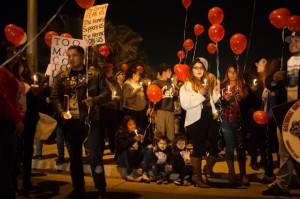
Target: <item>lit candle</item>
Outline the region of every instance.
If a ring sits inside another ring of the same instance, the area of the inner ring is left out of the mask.
[[[38,83],[37,76],[35,75],[33,76],[34,84],[35,85],[39,84]]]
[[[228,93],[230,93],[230,85],[228,85],[227,90]]]
[[[257,84],[257,79],[254,79],[253,81],[253,85],[256,86]]]
[[[217,79],[217,84],[220,85],[220,79]]]
[[[135,128],[135,133],[137,137],[138,135],[137,130]]]
[[[151,85],[151,81],[149,81],[148,84],[148,86]]]
[[[139,84],[140,84],[141,87],[143,84],[142,80]]]
[[[113,91],[113,97],[117,96],[116,95],[116,91]]]
[[[205,82],[202,84],[206,89],[207,83],[207,79],[202,80]]]

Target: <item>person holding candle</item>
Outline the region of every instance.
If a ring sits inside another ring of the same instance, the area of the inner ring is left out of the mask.
[[[225,77],[221,84],[222,96],[221,101],[222,113],[222,117],[221,130],[222,130],[225,142],[225,157],[226,161],[229,171],[229,181],[230,185],[235,186],[237,185],[235,174],[234,163],[234,150],[236,149],[238,160],[240,172],[240,176],[242,184],[248,186],[250,185],[250,181],[248,179],[246,175],[246,152],[245,133],[243,127],[244,122],[247,115],[248,107],[253,107],[257,110],[260,106],[259,102],[253,94],[249,86],[247,86],[237,63],[233,63],[228,66],[226,70]]]
[[[258,124],[254,121],[252,114],[257,110],[249,109],[249,113],[248,120],[244,122],[246,122],[249,127],[247,132],[250,137],[248,145],[248,150],[251,157],[250,165],[253,170],[258,170],[264,166],[265,174],[261,176],[258,176],[261,180],[266,182],[271,181],[274,177],[274,169],[273,162],[272,149],[275,148],[272,143],[273,137],[276,137],[276,125],[274,120],[270,116],[268,119],[268,124],[264,125]],[[260,103],[261,104],[260,109],[266,111],[268,104],[267,100],[262,96],[269,92],[265,85],[265,81],[269,65],[268,64],[268,60],[264,57],[258,57],[254,62],[251,68],[244,74],[245,80],[248,85],[256,96]],[[260,164],[256,161],[260,152],[261,157]],[[267,99],[270,100],[271,96]]]
[[[147,123],[147,118],[145,112],[145,108],[147,104],[147,100],[142,86],[141,86],[139,82],[141,78],[141,73],[138,69],[134,68],[132,68],[127,71],[127,79],[123,85],[122,87],[123,97],[123,114],[126,115],[130,115],[134,117],[138,128],[146,129]]]
[[[1,41],[0,46],[0,124],[1,134],[2,138],[6,138],[0,140],[0,146],[1,144],[0,153],[0,198],[2,199],[15,198],[15,190],[13,190],[13,169],[15,164],[16,150],[17,143],[18,137],[21,137],[24,129],[24,125],[23,121],[24,115],[24,111],[19,111],[24,108],[24,103],[21,103],[19,100],[22,95],[24,96],[25,89],[23,84],[16,78],[12,72],[13,68],[18,67],[18,55],[16,57],[17,49],[12,43],[5,41]],[[5,61],[7,63],[4,65]],[[15,56],[15,58],[11,57]]]
[[[102,150],[105,146],[102,146],[104,135],[100,127],[100,120],[99,107],[104,106],[111,100],[112,94],[107,85],[103,77],[103,71],[92,66],[90,66],[87,70],[84,64],[85,56],[85,50],[80,46],[72,45],[67,49],[67,54],[70,67],[67,70],[60,73],[55,77],[52,89],[51,96],[53,100],[53,105],[56,112],[60,116],[63,121],[62,129],[64,133],[64,137],[70,158],[70,171],[72,180],[73,190],[64,197],[68,199],[79,199],[84,198],[85,195],[83,166],[82,155],[82,145],[85,145],[86,154],[90,164],[95,187],[98,191],[98,198],[106,198],[106,183],[103,162],[103,155]],[[69,96],[69,101],[65,104],[69,104],[69,107],[64,107],[64,96]],[[66,113],[68,108],[70,113]]]
[[[188,79],[181,87],[179,93],[181,106],[186,112],[185,121],[184,125],[189,136],[190,136],[193,146],[193,151],[191,155],[191,163],[193,175],[192,180],[195,186],[206,188],[211,186],[205,182],[202,177],[202,158],[206,153],[207,148],[206,147],[207,139],[210,146],[209,149],[209,156],[206,160],[208,169],[213,173],[212,170],[220,151],[218,144],[220,138],[216,122],[213,117],[213,110],[217,101],[220,97],[220,85],[211,83],[213,82],[208,80],[208,63],[204,57],[198,57],[190,64],[190,71]],[[207,79],[206,86],[204,83],[204,79]]]
[[[139,175],[136,171],[137,167],[141,164],[142,160],[142,144],[144,140],[143,131],[137,128],[135,120],[131,115],[125,115],[122,121],[121,125],[115,135],[115,139],[116,151],[114,158],[116,162],[118,167],[126,169],[126,176],[124,176],[127,181],[134,181],[138,182],[142,180],[142,176]]]
[[[123,95],[121,88],[116,80],[114,79],[113,74],[113,65],[110,63],[106,63],[104,66],[104,74],[105,80],[108,86],[112,93],[112,100],[105,105],[106,106],[101,107],[101,115],[105,115],[106,116],[101,119],[101,126],[104,131],[106,133],[109,143],[110,154],[114,154],[115,152],[115,145],[114,140],[115,134],[119,127],[121,122],[120,118]]]

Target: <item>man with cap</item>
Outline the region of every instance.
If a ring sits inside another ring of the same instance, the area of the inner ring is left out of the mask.
[[[289,47],[290,55],[288,60],[283,61],[284,65],[280,66],[280,69],[266,78],[266,86],[269,90],[277,92],[281,103],[291,102],[298,100],[300,96],[300,92],[299,88],[300,84],[299,80],[300,58],[300,31],[294,32],[284,40],[289,43]],[[284,196],[289,195],[289,191],[294,168],[293,162],[287,149],[285,146],[281,132],[277,131],[278,137],[279,147],[280,163],[280,167],[276,175],[275,181],[271,184],[267,190],[262,191],[262,195],[272,195],[277,196],[282,195]]]

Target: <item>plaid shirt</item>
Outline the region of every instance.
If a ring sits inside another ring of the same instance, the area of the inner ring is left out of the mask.
[[[236,88],[237,87],[233,86],[231,87],[230,88],[230,92],[233,93],[233,94],[230,100],[227,105],[223,108],[222,119],[227,121],[230,122],[235,122],[235,123],[239,122],[241,117],[240,108],[237,100],[234,93],[236,92]],[[224,91],[224,93],[223,96],[225,93]]]

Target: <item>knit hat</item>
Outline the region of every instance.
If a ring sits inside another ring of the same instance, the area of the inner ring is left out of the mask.
[[[198,60],[201,62],[204,67],[205,67],[206,71],[208,70],[208,63],[206,59],[202,57],[197,57],[195,60],[195,61]]]
[[[118,71],[115,75],[116,80],[117,78],[120,74],[121,74],[125,75],[123,71]]]
[[[292,32],[292,34],[291,35],[286,37],[285,40],[285,42],[290,43],[291,38],[294,37],[299,37],[300,39],[300,31],[296,31],[298,32]]]

